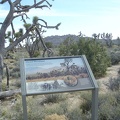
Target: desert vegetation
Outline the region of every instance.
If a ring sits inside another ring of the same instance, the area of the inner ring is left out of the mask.
[[[46,95],[28,96],[27,99],[28,119],[31,120],[61,120],[90,120],[91,118],[91,91],[80,91],[76,92],[72,92],[60,93]],[[97,51],[101,57],[102,58],[97,58],[99,57],[95,56],[90,59],[94,58],[94,61],[98,61],[102,59],[103,56],[102,64],[105,64],[105,68],[103,69],[103,66],[99,65],[94,66],[92,61],[89,63],[93,66],[93,70],[95,69],[94,68],[102,71],[103,70],[103,75],[101,71],[100,73],[102,74],[96,73],[100,71],[95,71],[96,79],[98,83],[99,87],[99,94],[98,115],[98,119],[101,120],[118,120],[120,117],[120,100],[119,96],[120,96],[119,92],[120,88],[120,65],[118,61],[116,64],[113,64],[113,59],[117,60],[116,59],[116,58],[111,56],[110,52],[111,50],[116,51],[114,50],[119,51],[119,47],[118,46],[114,46],[110,48],[109,48],[104,45],[102,47],[102,44],[98,45],[95,41],[90,40],[86,41],[83,40],[81,41],[84,46],[85,42],[87,47],[82,46],[84,51],[87,51],[82,53],[88,55],[89,57],[94,53],[90,51],[91,45],[95,46],[96,45],[99,49],[94,52],[96,52]],[[15,94],[15,95],[1,99],[0,119],[2,120],[6,119],[7,120],[22,120],[23,111],[22,104],[21,94]],[[21,88],[20,79],[20,71],[19,60],[20,56],[25,56],[26,58],[30,56],[27,54],[25,49],[21,49],[23,50],[17,50],[15,53],[9,52],[9,58],[5,58],[5,63],[8,64],[10,75],[9,91],[10,90],[19,89]],[[2,85],[3,91],[4,91],[8,90],[7,86],[6,75],[6,71],[4,70],[3,82]],[[111,70],[115,65],[117,69],[115,69],[116,75],[114,76],[110,74]],[[53,50],[60,50],[58,51],[60,52],[57,51],[57,56],[60,56],[61,48],[61,46]],[[70,50],[74,50],[74,46],[73,47],[73,49],[72,49],[72,45],[77,45],[72,43],[70,46],[69,50]],[[86,42],[90,43],[88,47]],[[78,45],[75,49],[79,49]],[[89,55],[87,52],[88,48],[89,50]],[[72,55],[71,53],[67,55]],[[63,45],[62,43],[62,47],[64,47]],[[95,54],[93,55],[97,55],[97,53]],[[102,52],[104,51],[105,53]],[[104,72],[105,69],[105,74]]]
[[[110,60],[108,55],[107,54],[106,48],[100,43],[99,43],[93,39],[89,39],[88,37],[88,39],[81,37],[80,36],[79,41],[75,42],[71,38],[67,38],[60,46],[59,54],[64,56],[69,55],[67,56],[72,55],[86,55],[87,58],[93,72],[96,77],[104,76],[106,72],[108,66],[110,66]]]

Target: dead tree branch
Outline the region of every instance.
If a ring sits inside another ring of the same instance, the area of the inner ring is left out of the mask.
[[[19,89],[15,89],[17,90],[12,90],[0,92],[0,99],[3,99],[7,97],[10,97],[16,94],[21,94],[21,90]]]

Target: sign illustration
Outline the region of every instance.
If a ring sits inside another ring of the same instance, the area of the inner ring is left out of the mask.
[[[26,90],[27,94],[40,93],[58,92],[71,91],[84,89],[93,87],[89,76],[88,71],[81,57],[64,57],[66,58],[61,58],[43,59],[27,59],[24,61],[25,69],[26,88]]]

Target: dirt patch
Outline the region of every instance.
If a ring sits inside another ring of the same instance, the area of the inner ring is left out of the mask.
[[[100,86],[99,90],[100,88],[100,92],[105,93],[108,91],[107,86],[104,84],[108,83],[109,79],[112,78],[116,78],[118,76],[118,72],[120,68],[120,63],[119,65],[115,65],[110,67],[107,69],[107,73],[106,76],[101,78],[97,79],[97,81]]]

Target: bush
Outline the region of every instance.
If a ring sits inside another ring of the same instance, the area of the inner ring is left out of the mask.
[[[49,94],[51,95],[46,95],[46,99],[42,102],[42,104],[47,103],[57,103],[65,99],[65,97],[61,94]]]
[[[7,87],[6,83],[4,82],[2,82],[2,91],[6,91]]]
[[[99,112],[98,110],[99,119],[97,120],[119,120],[120,116],[120,104],[118,103],[114,93],[110,94],[105,95],[107,94],[104,95],[101,95],[99,99]]]
[[[62,56],[66,56],[77,55],[77,52],[76,51],[78,50],[78,46],[77,45],[75,41],[74,43],[74,40],[68,37],[65,41],[64,39],[64,42],[60,44],[59,49],[59,55]]]
[[[85,54],[90,65],[93,72],[96,77],[100,77],[105,75],[106,73],[107,68],[110,64],[110,61],[107,55],[106,50],[101,44],[93,40],[86,40],[82,39],[84,40],[79,40],[78,44],[79,48],[79,53],[77,54]]]
[[[120,116],[120,93],[118,92],[113,92],[111,93],[103,94],[99,94],[98,103],[98,120],[119,120]],[[89,93],[85,93],[80,96],[83,98],[83,102],[80,107],[81,108],[83,113],[82,116],[85,115],[87,118],[87,114],[88,116],[90,112],[91,114],[91,105],[92,101],[91,94]],[[89,115],[88,117],[90,118]]]
[[[18,88],[22,87],[21,86],[21,81],[17,79],[15,82],[15,86]]]
[[[61,115],[54,114],[46,116],[44,120],[67,120],[65,116],[66,115]]]
[[[90,40],[91,39],[86,40],[85,38],[80,38],[79,41],[75,42],[69,38],[68,38],[60,45],[59,50],[59,55],[65,56],[76,55],[86,55],[88,61],[95,76],[98,77],[104,76],[106,73],[107,67],[110,66],[110,59],[107,54],[106,49],[99,43],[92,39]]]
[[[111,63],[113,65],[115,65],[119,63],[120,61],[120,51],[118,52],[119,51],[115,52],[117,51],[113,51],[110,53]]]
[[[120,76],[116,77],[118,78],[110,78],[108,83],[106,84],[105,84],[108,88],[109,89],[113,91],[117,91],[120,90]]]
[[[82,119],[81,118],[81,112],[79,108],[75,108],[77,109],[74,109],[71,111],[70,112],[68,115],[68,119],[71,120],[84,120]]]
[[[40,52],[41,51],[35,51],[33,57],[37,57],[41,55]]]
[[[119,76],[120,74],[120,69],[119,67],[118,74]]]
[[[20,72],[12,72],[11,71],[10,76],[14,78],[19,78],[20,76]]]
[[[92,96],[90,92],[86,92],[88,93],[81,94],[81,96],[83,99],[83,101],[80,107],[80,109],[81,109],[83,114],[85,114],[89,112],[90,110],[91,112],[91,108],[92,100],[91,102]]]
[[[18,67],[14,68],[13,68],[12,72],[20,72],[20,68]]]

